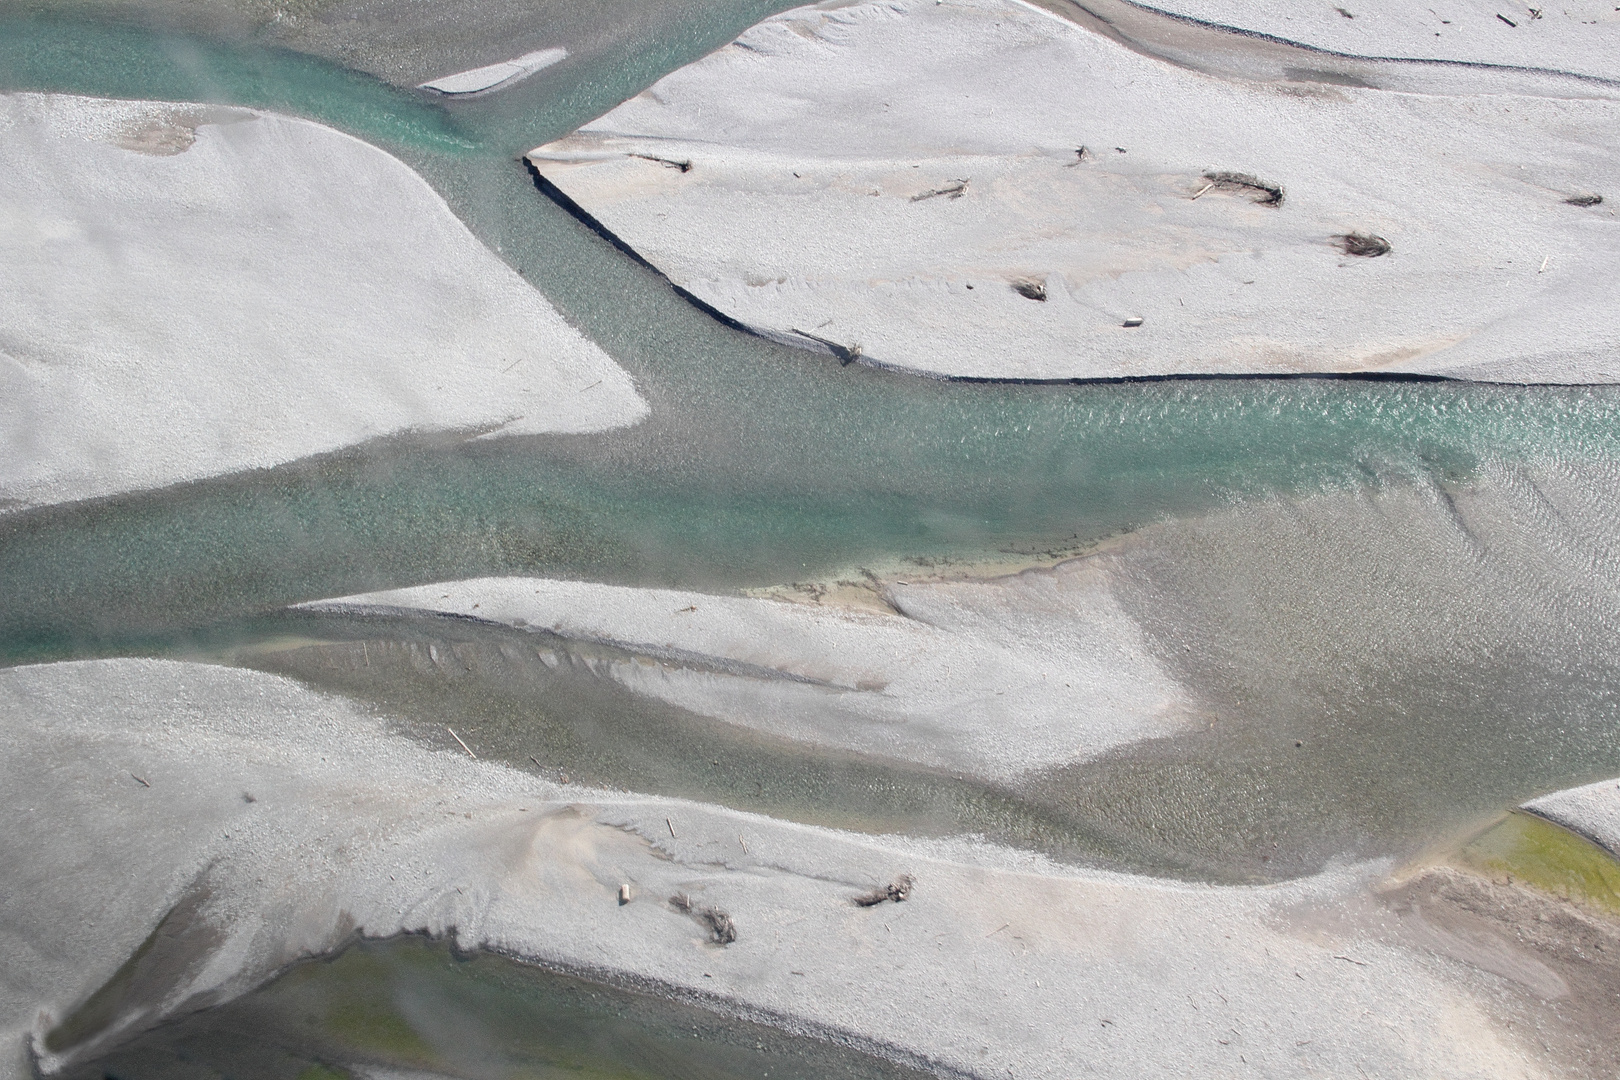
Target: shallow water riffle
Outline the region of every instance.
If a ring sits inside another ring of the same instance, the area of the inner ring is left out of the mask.
[[[816,1038],[717,1013],[655,992],[610,986],[489,954],[459,955],[446,943],[406,936],[386,941],[359,941],[334,958],[301,961],[268,985],[240,999],[161,1027],[95,1062],[65,1074],[71,1080],[224,1080],[315,1080],[362,1075],[440,1076],[467,1080],[575,1077],[671,1080],[683,1077],[795,1080],[832,1076],[863,1080],[909,1080],[932,1075],[837,1038]]]
[[[761,735],[636,694],[614,680],[615,666],[669,661],[567,640],[544,631],[512,631],[452,618],[385,618],[291,613],[173,644],[309,680],[412,720],[419,734],[449,747],[443,724],[462,724],[478,750],[594,783],[675,794],[843,828],[977,834],[1058,857],[1158,873],[1247,881],[1309,873],[1335,857],[1411,856],[1477,821],[1544,793],[1620,772],[1620,667],[1612,650],[1620,612],[1612,528],[1616,469],[1549,461],[1534,467],[1483,468],[1469,485],[1399,483],[1298,498],[1251,501],[1130,534],[1100,557],[1115,597],[1143,630],[1149,650],[1201,708],[1194,728],[1001,784]]]
[[[1066,387],[993,387],[933,382],[827,365],[798,353],[776,370],[736,363],[736,387],[698,402],[660,401],[684,383],[653,384],[648,394],[663,411],[636,428],[600,435],[470,443],[401,439],[260,472],[94,502],[0,517],[0,652],[15,658],[121,646],[138,636],[323,597],[467,576],[529,574],[721,591],[848,575],[861,566],[895,566],[904,560],[1041,554],[1076,547],[1153,521],[1198,514],[1232,502],[1407,482],[1463,485],[1484,460],[1506,463],[1558,453],[1579,487],[1602,500],[1620,411],[1620,392],[1607,389],[1236,381]]]
[[[1536,796],[1620,772],[1620,668],[1615,651],[1620,615],[1616,570],[1620,477],[1612,464],[1549,462],[1484,466],[1467,485],[1402,485],[1267,504],[1253,503],[1148,530],[1117,565],[1115,596],[1144,629],[1154,655],[1209,708],[1208,730],[1114,752],[1054,774],[1048,783],[1089,803],[1103,823],[1127,819],[1179,849],[1214,860],[1407,850]]]
[[[1188,859],[1125,822],[1098,828],[1088,806],[1078,813],[1050,799],[1031,798],[1021,787],[886,757],[817,746],[706,717],[627,688],[615,679],[614,670],[629,665],[673,665],[626,649],[568,639],[543,630],[510,630],[449,617],[361,617],[291,613],[255,624],[256,643],[215,649],[236,664],[292,677],[374,706],[410,736],[458,754],[458,739],[481,759],[498,761],[557,780],[686,798],[818,825],[867,832],[934,836],[972,834],[1062,859],[1156,873],[1218,879],[1234,877],[1222,866]]]
[[[1511,464],[1555,455],[1576,470],[1620,459],[1620,389],[1488,386],[1409,382],[1224,380],[1073,386],[953,384],[894,375],[779,346],[720,325],[544,197],[512,155],[608,107],[748,13],[722,4],[696,29],[675,19],[579,78],[580,97],[552,100],[540,79],[483,103],[448,106],[285,48],[173,35],[116,22],[12,10],[0,22],[0,86],[225,101],[298,111],[379,143],[419,170],[467,224],[636,377],[653,415],[635,428],[600,435],[461,442],[451,437],[400,437],[278,468],[73,506],[0,516],[0,657],[37,658],[139,647],[145,638],[307,599],[479,574],[538,574],[721,591],[832,577],[913,560],[1040,555],[1081,548],[1112,534],[1238,501],[1378,486],[1391,479],[1462,484],[1485,462]]]

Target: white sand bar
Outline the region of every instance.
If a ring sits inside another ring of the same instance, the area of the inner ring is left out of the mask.
[[[1492,0],[1440,0],[1417,5],[1399,0],[1360,0],[1346,3],[1288,0],[1152,0],[1142,6],[1328,50],[1367,57],[1392,57],[1540,68],[1620,80],[1620,12],[1610,0],[1575,0],[1554,4],[1530,4]]]
[[[0,97],[0,507],[62,502],[276,464],[382,436],[408,432],[526,433],[591,431],[632,423],[647,411],[629,376],[471,234],[426,183],[396,159],[358,140],[311,122],[244,110],[24,94]]]
[[[1583,786],[1552,793],[1524,804],[1525,809],[1573,831],[1620,857],[1620,779],[1609,779]]]
[[[568,55],[565,48],[558,47],[534,51],[510,60],[438,78],[420,84],[421,88],[455,96],[479,93],[506,87],[562,60]]]
[[[1295,68],[1266,53],[1277,79],[1211,75],[1160,59],[1017,0],[890,0],[800,8],[772,18],[568,137],[533,150],[531,160],[559,189],[694,295],[763,335],[887,366],[952,376],[1055,379],[1199,373],[1414,372],[1506,381],[1612,381],[1620,377],[1620,218],[1620,89],[1577,79],[1446,68],[1385,63],[1396,90],[1335,83],[1302,48]],[[1200,39],[1178,52],[1250,49],[1248,39],[1130,10]],[[1357,233],[1388,241],[1388,255],[1353,257],[1341,238]],[[1265,205],[1266,192],[1208,177],[1240,173],[1285,190],[1281,205]],[[1580,206],[1565,201],[1608,192],[1609,202]]]
[[[0,858],[9,888],[0,893],[0,1079],[30,1077],[29,1045],[47,1076],[172,1015],[245,992],[300,955],[338,947],[351,934],[425,930],[547,961],[642,976],[761,1009],[802,1025],[857,1034],[983,1077],[1332,1076],[1537,1077],[1551,1074],[1530,1026],[1493,1017],[1501,980],[1382,937],[1383,919],[1354,917],[1369,902],[1367,869],[1266,888],[1214,888],[1059,868],[1040,859],[968,842],[925,844],[839,833],[678,801],[571,788],[389,735],[385,720],[273,676],[169,661],[109,660],[0,670]],[[43,1036],[115,973],[161,923],[164,929],[88,1040],[50,1053]],[[723,950],[665,900],[678,891],[732,914],[739,939]],[[917,880],[908,903],[861,909],[852,899],[907,872]],[[619,884],[631,883],[634,900],[618,905]]]
[[[1088,559],[996,580],[889,586],[887,592],[899,615],[780,601],[528,578],[478,579],[381,592],[303,606],[323,610],[450,613],[624,648],[638,658],[597,668],[632,689],[710,717],[818,745],[902,759],[997,780],[1010,780],[1032,769],[1069,764],[1142,739],[1168,737],[1201,723],[1199,709],[1149,652],[1140,629],[1111,596],[1105,563]]]

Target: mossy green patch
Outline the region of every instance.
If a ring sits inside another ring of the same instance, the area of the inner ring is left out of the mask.
[[[1612,916],[1620,916],[1620,858],[1571,831],[1536,815],[1517,810],[1466,844],[1460,854],[1466,863],[1490,875],[1508,875],[1515,880]]]
[[[342,1069],[322,1064],[311,1065],[299,1072],[296,1080],[353,1080],[352,1074]]]

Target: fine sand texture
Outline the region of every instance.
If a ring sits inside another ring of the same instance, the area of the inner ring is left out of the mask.
[[[976,378],[1068,379],[1210,373],[1404,372],[1506,381],[1607,382],[1617,378],[1615,203],[1591,200],[1619,187],[1620,87],[1570,75],[1372,61],[1336,66],[1318,52],[1195,25],[1126,5],[1114,23],[1062,8],[1071,18],[1010,0],[893,1],[803,7],[769,19],[576,132],[530,153],[545,181],[699,300],[755,333],[854,360],[916,372]]]
[[[1022,574],[993,581],[894,585],[885,590],[896,610],[880,613],[780,601],[528,578],[478,579],[383,592],[306,605],[307,609],[357,613],[451,614],[622,648],[630,657],[604,665],[613,679],[632,689],[707,716],[816,745],[880,755],[1005,782],[1035,769],[1074,763],[1125,743],[1171,735],[1195,724],[1195,707],[1147,650],[1141,633],[1110,595],[1107,573],[1093,561],[1080,560],[1051,573]]]
[[[0,673],[0,800],[10,826],[0,836],[9,887],[0,898],[0,932],[11,957],[0,977],[0,1076],[27,1076],[29,1051],[47,1076],[166,1018],[243,993],[298,956],[334,949],[356,932],[379,936],[415,929],[611,977],[640,976],[728,1007],[919,1054],[948,1067],[987,1077],[1305,1075],[1465,1077],[1558,1075],[1537,1039],[1494,1004],[1512,979],[1382,931],[1382,903],[1367,887],[1377,868],[1344,869],[1274,888],[1212,888],[1068,869],[983,844],[860,837],[694,804],[552,785],[514,770],[427,748],[388,733],[385,722],[278,677],[170,661],[110,660],[15,668]],[[701,921],[668,903],[676,893],[730,915],[737,939],[722,948]],[[905,903],[861,907],[853,901],[907,873],[916,881]]]
[[[384,436],[408,432],[461,432],[469,435],[593,431],[635,422],[647,411],[627,373],[565,321],[540,294],[476,240],[424,182],[395,158],[348,136],[310,122],[244,110],[25,94],[0,97],[0,470],[0,509],[63,502],[271,465]]]

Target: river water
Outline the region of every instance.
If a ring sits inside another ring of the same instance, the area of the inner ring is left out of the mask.
[[[488,719],[559,691],[599,718],[597,744],[558,734],[546,763],[602,783],[673,792],[819,821],[830,804],[859,811],[832,825],[982,833],[1063,856],[1158,873],[1249,879],[1308,872],[1337,856],[1408,853],[1539,792],[1620,771],[1614,633],[1620,608],[1612,542],[1620,515],[1620,389],[1338,379],[1203,379],[1051,386],[958,383],[901,376],[777,346],[718,324],[540,194],[516,156],[565,133],[773,10],[771,3],[684,7],[616,39],[599,25],[582,57],[492,98],[449,104],[250,32],[190,36],[110,8],[0,9],[0,88],[244,104],[305,115],[385,147],[425,176],[473,230],[636,377],[652,418],[625,432],[462,443],[452,438],[401,438],[260,472],[0,518],[0,654],[8,663],[127,652],[209,656],[285,670],[329,688],[402,708],[421,695],[358,682],[333,653],[358,637],[423,648],[432,635],[417,627],[354,628],[276,613],[287,603],[476,574],[532,574],[724,592],[954,560],[1045,561],[1124,533],[1134,538],[1120,593],[1171,671],[1231,719],[1230,732],[1157,741],[1003,789],[739,739],[753,766],[707,774],[708,750],[651,762],[631,751],[651,731],[717,734],[613,686],[503,670],[433,700]],[[299,662],[269,660],[256,646],[295,633],[331,647]],[[535,739],[524,730],[508,756],[526,758]],[[460,643],[497,656],[499,642]]]

